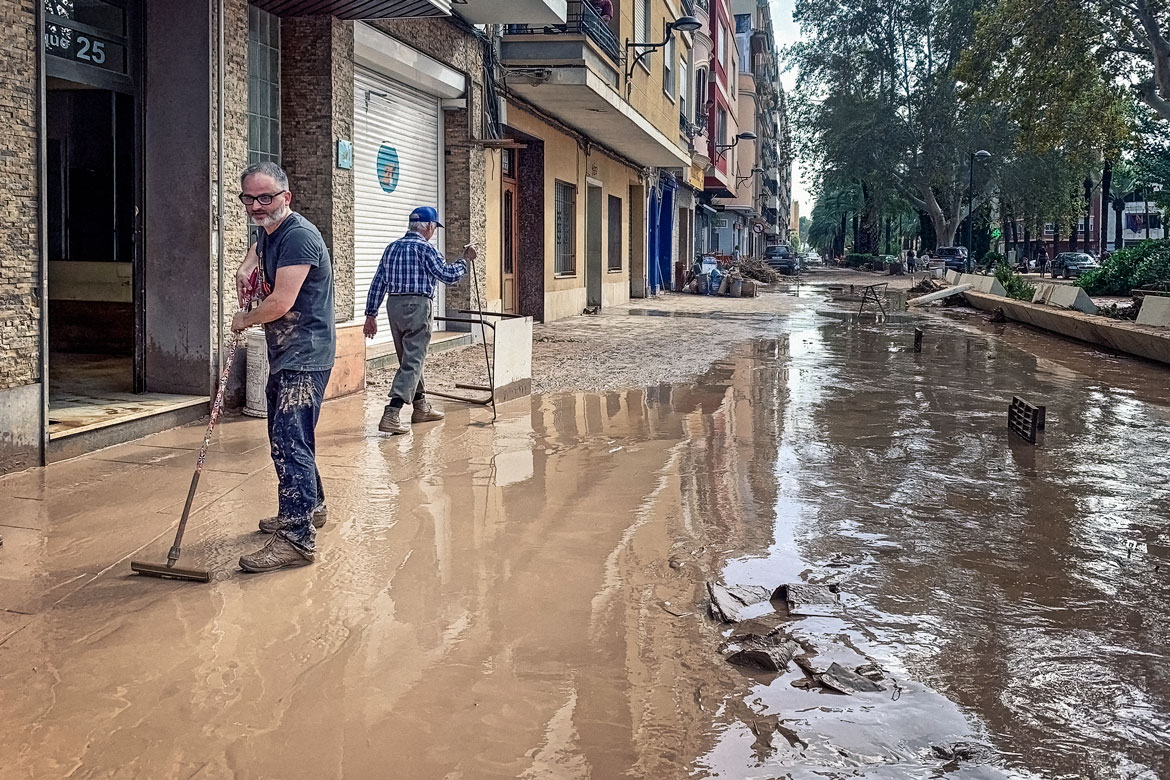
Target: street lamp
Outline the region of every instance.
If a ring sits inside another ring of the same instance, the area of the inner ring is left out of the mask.
[[[767,172],[762,168],[758,167],[754,167],[749,173],[748,175],[736,177],[736,186],[738,187],[740,182],[751,178],[759,174]]]
[[[631,62],[626,72],[627,90],[631,89],[629,83],[636,65],[648,54],[666,45],[672,38],[676,30],[685,33],[694,33],[703,27],[702,22],[693,16],[686,15],[668,23],[664,39],[659,43],[633,42],[626,38],[625,47],[627,51],[632,48],[642,49]]]
[[[714,144],[717,159],[723,156],[723,152],[736,146],[740,140],[756,140],[758,136],[753,131],[745,131],[738,134],[731,144]]]
[[[976,160],[982,162],[992,157],[991,153],[984,150],[970,152],[969,161],[968,217],[967,215],[966,245],[968,252],[967,266],[969,272],[974,269],[973,246],[973,199],[974,177],[974,164]]]

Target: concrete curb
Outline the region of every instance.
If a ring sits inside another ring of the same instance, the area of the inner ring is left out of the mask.
[[[984,311],[993,311],[999,307],[1007,318],[1078,340],[1170,365],[1170,331],[1164,328],[1108,319],[1092,315],[975,292],[966,292],[963,297],[974,307]]]

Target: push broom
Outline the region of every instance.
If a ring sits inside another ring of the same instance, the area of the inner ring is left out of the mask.
[[[210,443],[213,430],[222,410],[225,389],[239,342],[239,337],[233,333],[226,361],[219,379],[218,389],[211,409],[210,416],[189,489],[173,543],[168,553],[166,565],[134,561],[130,564],[133,572],[146,576],[203,582],[209,582],[211,578],[209,570],[180,568],[176,565],[180,556],[182,540]],[[247,311],[257,282],[257,271],[253,271],[249,289],[245,294],[241,310]]]

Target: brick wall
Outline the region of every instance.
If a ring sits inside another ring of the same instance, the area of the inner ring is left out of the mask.
[[[281,20],[281,109],[282,159],[294,197],[293,207],[317,226],[326,242],[334,265],[335,285],[335,310],[338,321],[351,320],[354,304],[353,171],[336,168],[336,140],[353,138],[353,25],[330,17],[307,17]]]
[[[40,41],[35,30],[34,4],[29,0],[0,0],[0,23],[5,31],[6,53],[0,66],[0,125],[4,126],[5,138],[0,158],[0,242],[0,389],[18,387],[38,382],[40,377],[40,309],[38,277],[40,242],[38,215],[39,188],[37,142],[36,59]]]

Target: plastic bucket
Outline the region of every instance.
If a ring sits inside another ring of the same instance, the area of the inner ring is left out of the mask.
[[[269,375],[269,365],[267,357],[267,346],[263,328],[258,326],[249,329],[246,333],[247,342],[246,371],[246,403],[243,412],[247,415],[257,417],[266,417],[266,387]]]

